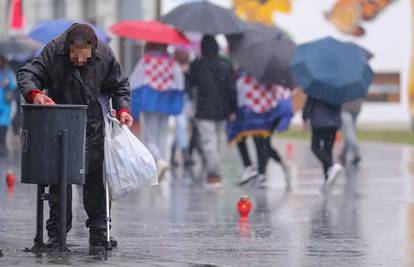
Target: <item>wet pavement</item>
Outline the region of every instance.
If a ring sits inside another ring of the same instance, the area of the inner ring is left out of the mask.
[[[346,174],[329,193],[321,193],[321,171],[317,162],[311,155],[306,142],[294,142],[292,152],[287,147],[286,140],[276,143],[284,155],[289,154],[294,177],[292,192],[285,192],[281,169],[272,162],[268,170],[270,182],[269,189],[261,190],[250,187],[238,188],[236,184],[241,171],[238,155],[234,149],[224,151],[224,188],[212,191],[203,188],[201,180],[196,178],[201,171],[196,168],[192,174],[178,170],[161,185],[136,192],[113,204],[113,235],[119,240],[119,247],[109,253],[88,248],[88,230],[83,226],[86,216],[82,206],[81,191],[79,187],[74,187],[74,227],[68,236],[68,243],[72,253],[68,255],[38,255],[23,252],[24,248],[32,245],[35,231],[35,186],[17,183],[14,192],[8,192],[3,179],[7,170],[17,170],[18,160],[0,163],[0,247],[4,255],[0,258],[0,266],[70,265],[75,266],[387,266],[414,266],[414,147],[368,143],[363,145],[364,162],[359,169],[347,168]],[[243,194],[248,194],[254,205],[248,221],[240,221],[236,208],[237,201]]]

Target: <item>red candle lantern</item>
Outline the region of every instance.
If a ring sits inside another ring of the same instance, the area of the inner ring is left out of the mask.
[[[15,174],[12,172],[7,172],[6,177],[6,182],[7,186],[9,189],[9,190],[13,188],[15,184]]]
[[[252,203],[250,201],[248,196],[245,196],[241,197],[237,205],[238,210],[241,218],[247,218],[252,207]]]

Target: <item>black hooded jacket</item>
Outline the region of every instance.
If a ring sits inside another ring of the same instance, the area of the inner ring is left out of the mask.
[[[102,111],[97,99],[101,95],[106,95],[112,97],[113,108],[117,110],[130,110],[130,86],[128,80],[122,74],[121,68],[110,47],[104,43],[97,41],[96,46],[93,50],[93,56],[86,66],[76,67],[69,61],[69,52],[66,40],[69,32],[77,24],[73,24],[65,33],[48,43],[39,56],[21,68],[17,74],[17,81],[22,95],[29,100],[29,95],[32,90],[47,90],[47,95],[53,99],[57,104],[79,104],[88,105],[88,118],[87,133],[90,144],[103,144],[103,120]]]
[[[218,45],[213,36],[205,36],[202,41],[202,57],[196,60],[191,64],[189,77],[190,81],[190,86],[196,90],[196,98],[197,105],[195,117],[199,119],[204,119],[217,121],[227,119],[228,115],[237,110],[236,94],[235,87],[235,75],[233,67],[230,61],[222,57],[218,53]]]

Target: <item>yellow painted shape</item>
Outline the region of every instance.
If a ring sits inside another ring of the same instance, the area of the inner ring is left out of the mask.
[[[291,13],[291,4],[290,0],[269,0],[262,4],[259,0],[233,0],[233,5],[237,14],[242,18],[248,21],[254,22],[258,22],[270,25],[274,24],[273,23],[273,14],[276,12],[287,13]]]
[[[411,117],[414,118],[414,0],[411,0],[412,20],[412,25],[411,23],[412,31],[412,44],[411,57],[410,76],[409,84],[408,89],[408,93],[410,104],[410,109]]]

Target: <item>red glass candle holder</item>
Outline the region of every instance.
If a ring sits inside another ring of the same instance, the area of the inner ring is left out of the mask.
[[[12,172],[8,172],[6,175],[6,183],[8,188],[11,189],[14,187],[15,183],[15,174]]]
[[[252,204],[249,199],[248,196],[244,196],[242,197],[241,197],[237,205],[237,208],[239,212],[241,218],[247,218],[252,208]]]

